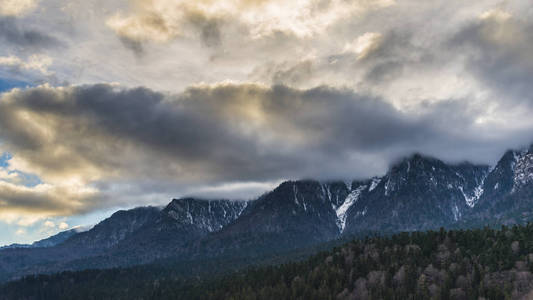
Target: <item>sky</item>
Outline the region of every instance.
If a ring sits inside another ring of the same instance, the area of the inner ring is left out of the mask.
[[[522,147],[533,142],[533,34],[533,7],[528,1],[400,0],[115,0],[0,0],[0,245],[31,242],[66,229],[96,223],[114,211],[144,205],[161,206],[180,196],[194,196],[217,199],[253,199],[286,179],[348,180],[382,175],[393,162],[416,151],[453,163],[466,161],[494,165],[506,149]]]

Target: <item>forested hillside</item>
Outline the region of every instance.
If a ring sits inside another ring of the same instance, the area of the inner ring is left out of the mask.
[[[388,237],[376,237],[353,241],[329,251],[322,252],[304,261],[279,265],[258,267],[215,278],[178,278],[153,267],[75,272],[67,272],[50,276],[32,276],[6,285],[0,289],[0,299],[279,299],[484,299],[528,299],[533,288],[533,223],[526,226],[503,227],[499,230],[489,229],[403,233]]]

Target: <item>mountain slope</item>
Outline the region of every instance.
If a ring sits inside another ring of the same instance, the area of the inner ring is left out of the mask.
[[[122,210],[115,213],[110,217],[99,223],[90,230],[75,236],[60,245],[60,247],[82,249],[85,251],[94,251],[99,252],[117,245],[118,243],[127,238],[147,223],[151,223],[159,216],[160,210],[155,207],[139,207],[129,210]]]
[[[390,232],[423,230],[450,225],[462,219],[465,215],[477,201],[476,191],[482,184],[488,172],[488,166],[477,166],[466,163],[458,165],[448,165],[439,160],[417,154],[404,160],[393,166],[389,172],[383,177],[374,181],[372,186],[366,185],[362,187],[357,200],[347,211],[346,234],[353,234],[358,235],[370,232]]]
[[[299,248],[337,238],[339,234],[338,220],[335,208],[342,204],[349,192],[347,185],[339,182],[327,183],[309,180],[302,181],[289,181],[283,183],[271,192],[264,195],[249,205],[240,218],[218,232],[209,236],[197,244],[193,252],[212,255],[227,254],[235,255],[245,253],[254,254]]]
[[[112,247],[142,226],[147,222],[153,221],[159,212],[159,208],[149,207],[141,207],[130,210],[116,212],[110,217],[101,222],[88,231],[76,234],[67,239],[63,242],[51,247],[40,248],[6,249],[0,252],[0,280],[21,275],[35,273],[45,273],[67,269],[69,263],[81,258],[93,257],[101,254],[111,247]]]
[[[248,202],[223,200],[215,201],[188,198],[174,200],[162,210],[154,207],[141,207],[129,210],[119,211],[95,226],[91,230],[74,235],[62,243],[52,247],[29,249],[6,249],[0,253],[0,280],[21,275],[35,273],[46,273],[64,270],[74,270],[88,268],[105,268],[138,264],[174,255],[183,250],[186,244],[221,228],[238,217],[246,206]]]
[[[130,265],[131,261],[136,263],[147,262],[166,257],[183,253],[191,243],[197,241],[211,233],[218,231],[238,218],[248,205],[247,201],[215,200],[209,200],[189,198],[175,199],[162,210],[154,221],[147,224],[138,230],[134,235],[117,245],[108,255],[121,258],[115,262],[121,265]]]
[[[519,150],[511,150],[507,151],[487,177],[483,187],[483,191],[478,204],[473,211],[472,219],[488,219],[495,223],[508,224],[522,224],[527,222],[533,220],[533,146]]]
[[[47,238],[34,242],[31,244],[14,244],[6,246],[0,247],[0,250],[4,249],[23,248],[35,248],[52,247],[62,243],[71,237],[86,230],[80,228],[74,228],[69,230],[63,231],[56,234]]]

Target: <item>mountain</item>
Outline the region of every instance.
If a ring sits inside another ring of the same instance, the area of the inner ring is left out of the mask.
[[[69,265],[70,262],[83,258],[93,257],[101,254],[136,230],[150,220],[154,220],[160,210],[153,207],[141,207],[126,211],[119,211],[101,222],[88,231],[75,234],[66,239],[62,242],[50,247],[38,248],[33,247],[6,249],[0,251],[0,281],[25,274],[38,273],[45,273],[68,269],[72,269]]]
[[[64,242],[75,235],[83,232],[87,230],[80,228],[75,228],[68,230],[64,231],[45,239],[32,243],[32,247],[36,248],[37,247],[52,247],[60,244]]]
[[[92,252],[91,254],[116,246],[120,242],[128,237],[146,224],[154,221],[159,215],[161,209],[154,207],[140,207],[130,210],[121,210],[116,212],[110,217],[97,224],[90,230],[75,236],[58,246],[64,248],[81,250],[85,252]]]
[[[23,248],[38,248],[51,247],[55,246],[64,242],[71,237],[86,230],[83,228],[74,228],[69,230],[63,231],[56,234],[47,238],[34,242],[31,244],[14,244],[6,246],[0,247],[0,250],[4,249]]]
[[[0,280],[33,273],[48,273],[63,270],[74,270],[88,268],[105,268],[138,264],[174,255],[179,249],[192,240],[200,238],[213,231],[218,230],[239,216],[248,203],[244,201],[231,201],[227,200],[211,201],[199,199],[188,198],[174,200],[162,210],[155,207],[140,207],[129,210],[121,210],[96,225],[90,230],[74,235],[60,244],[48,248],[6,249],[0,253]]]
[[[490,219],[492,222],[502,224],[511,224],[524,223],[533,219],[533,215],[531,212],[533,208],[533,146],[519,150],[510,150],[505,153],[487,177],[484,183],[478,204],[475,208],[473,217],[477,219]]]
[[[342,204],[349,192],[349,188],[344,183],[336,182],[323,184],[317,181],[309,180],[285,182],[270,192],[265,194],[250,204],[239,218],[215,234],[210,235],[197,244],[193,252],[210,256],[222,254],[253,254],[298,248],[327,241],[336,238],[340,235],[335,208]]]
[[[525,149],[507,151],[493,168],[469,163],[449,164],[437,159],[419,154],[404,158],[393,165],[385,175],[363,180],[322,182],[314,180],[287,181],[253,201],[209,200],[193,198],[174,199],[163,209],[149,207],[117,212],[88,231],[76,234],[51,247],[27,249],[5,249],[0,252],[0,277],[9,278],[32,273],[47,273],[65,270],[120,267],[170,260],[183,262],[202,261],[223,258],[254,261],[254,257],[282,254],[300,249],[309,249],[324,243],[351,237],[445,228],[468,228],[504,224],[523,224],[533,219],[533,156],[533,146]]]
[[[448,226],[462,219],[477,204],[478,191],[487,175],[489,170],[489,166],[478,166],[467,163],[456,165],[449,165],[437,159],[416,154],[394,165],[384,177],[374,179],[370,184],[363,184],[352,194],[355,199],[347,211],[346,234],[353,234],[358,235],[371,232],[391,232],[435,229]]]
[[[140,228],[130,238],[126,239],[111,251],[108,255],[121,257],[122,265],[128,265],[132,261],[137,262],[147,262],[181,253],[192,243],[212,233],[220,230],[238,218],[248,205],[248,201],[214,200],[208,200],[192,198],[173,199],[157,216],[153,221]]]

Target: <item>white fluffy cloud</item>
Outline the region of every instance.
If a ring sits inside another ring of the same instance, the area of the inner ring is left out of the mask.
[[[48,67],[52,64],[52,59],[45,55],[31,55],[26,62],[19,57],[12,55],[10,56],[0,56],[0,67],[5,67],[12,68],[18,71],[37,71],[45,75],[49,75]]]

